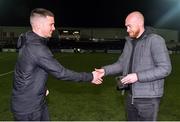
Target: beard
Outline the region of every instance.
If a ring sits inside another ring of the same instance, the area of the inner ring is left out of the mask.
[[[137,38],[139,36],[140,30],[138,28],[137,30],[131,31],[129,33],[129,37],[133,38]]]

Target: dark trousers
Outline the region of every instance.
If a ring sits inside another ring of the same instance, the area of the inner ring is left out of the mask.
[[[126,101],[126,105],[127,119],[129,121],[156,121],[157,119],[158,112],[159,110],[160,98],[134,98],[132,102],[132,95],[128,94],[130,95],[127,95]]]
[[[40,110],[29,114],[18,114],[14,113],[14,117],[15,121],[49,121],[50,120],[49,116],[48,109],[47,105],[43,105],[45,106]]]

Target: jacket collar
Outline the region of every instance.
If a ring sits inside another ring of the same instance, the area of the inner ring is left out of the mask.
[[[18,39],[17,46],[18,50],[20,47],[21,49],[23,45],[28,44],[40,44],[47,45],[47,41],[50,39],[42,37],[41,37],[32,31],[27,31],[29,32],[23,33],[21,34]]]
[[[27,43],[41,43],[46,45],[48,40],[48,38],[45,38],[38,35],[32,31],[30,31],[26,33]]]

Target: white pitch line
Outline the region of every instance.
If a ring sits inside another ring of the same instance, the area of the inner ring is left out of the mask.
[[[10,74],[14,72],[14,70],[10,71],[6,73],[0,74],[0,77]]]

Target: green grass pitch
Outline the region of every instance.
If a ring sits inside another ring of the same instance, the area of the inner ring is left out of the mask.
[[[105,77],[102,85],[94,85],[90,83],[80,82],[82,83],[77,83],[69,81],[64,81],[58,80],[49,74],[47,85],[50,92],[47,98],[51,120],[68,121],[116,121],[125,120],[124,96],[121,96],[120,92],[116,90],[116,82],[113,76]],[[160,109],[158,119],[159,120],[173,121],[180,120],[180,97],[179,93],[180,85],[180,55],[173,54],[171,57],[173,68],[171,75],[166,78],[165,85],[165,93],[160,105]],[[119,54],[93,53],[78,54],[68,53],[56,53],[55,56],[58,61],[64,66],[72,70],[80,72],[84,71],[89,72],[104,65],[110,64],[114,62],[119,58]],[[0,121],[7,120],[13,120],[12,114],[10,110],[10,100],[12,88],[12,82],[13,72],[14,66],[16,62],[17,53],[0,53]]]

